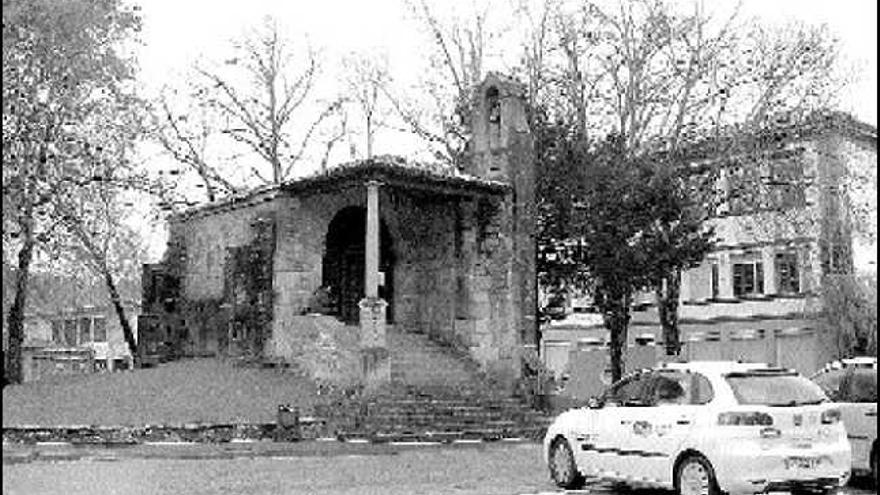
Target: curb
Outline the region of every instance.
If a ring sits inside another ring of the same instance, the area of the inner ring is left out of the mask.
[[[528,434],[495,431],[427,432],[422,434],[404,433],[382,433],[336,432],[335,436],[327,436],[322,420],[313,422],[305,421],[296,426],[280,426],[274,423],[256,424],[208,424],[170,425],[149,425],[141,427],[73,426],[45,427],[27,426],[3,428],[3,447],[29,446],[34,447],[61,447],[84,446],[119,448],[133,447],[139,445],[172,447],[179,446],[229,444],[244,447],[257,444],[303,442],[359,444],[405,446],[429,446],[469,444],[534,442],[542,437],[537,430]]]
[[[37,426],[25,426],[3,427],[2,440],[4,445],[36,445],[41,446],[64,445],[98,445],[123,447],[128,445],[149,444],[157,444],[161,445],[203,443],[245,443],[268,440],[275,441],[298,441],[318,438],[326,426],[323,420],[316,418],[302,418],[292,425],[279,425],[275,423],[243,424],[219,423],[192,423],[180,425],[108,426],[78,425],[49,427]]]

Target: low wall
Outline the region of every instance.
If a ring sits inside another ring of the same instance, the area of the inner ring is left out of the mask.
[[[793,327],[779,330],[742,330],[734,332],[712,332],[692,334],[683,345],[680,358],[686,360],[743,360],[753,362],[765,362],[774,365],[794,369],[805,375],[810,375],[821,367],[825,362],[819,337],[812,327]],[[569,378],[564,393],[577,401],[587,401],[589,397],[599,395],[610,382],[610,359],[607,345],[599,341],[564,342],[545,342],[543,358],[546,366],[558,375],[568,374]],[[625,372],[653,367],[671,358],[665,354],[664,346],[651,343],[629,345],[624,355]]]

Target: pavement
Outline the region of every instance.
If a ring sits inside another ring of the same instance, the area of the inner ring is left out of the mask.
[[[553,487],[542,459],[540,445],[533,442],[510,443],[500,442],[445,445],[384,445],[314,441],[286,443],[255,442],[216,444],[147,444],[111,448],[91,446],[57,445],[3,446],[2,482],[4,495],[87,495],[100,494],[153,495],[190,494],[261,495],[265,494],[390,495],[430,494],[445,495],[526,495],[593,494],[664,495],[669,492],[619,489],[609,483],[594,483],[582,490],[566,492]],[[865,495],[876,492],[862,485],[844,488],[842,495]]]

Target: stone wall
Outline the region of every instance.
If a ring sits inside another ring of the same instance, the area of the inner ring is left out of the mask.
[[[489,371],[514,376],[518,367],[517,310],[511,285],[513,269],[512,205],[509,198],[429,197],[394,191],[388,201],[393,207],[385,210],[391,230],[396,236],[395,300],[394,319],[406,331],[426,334],[433,339],[463,351]]]
[[[440,341],[448,341],[447,336],[451,334],[453,317],[453,296],[455,287],[454,242],[454,202],[447,198],[421,195],[399,190],[385,191],[381,195],[380,208],[392,234],[396,262],[393,285],[395,290],[395,298],[391,319],[406,331],[426,334]]]
[[[176,308],[181,318],[179,324],[183,326],[175,345],[183,354],[214,355],[227,352],[229,343],[229,323],[233,318],[232,306],[228,300],[228,265],[230,253],[251,243],[255,238],[254,224],[257,220],[272,217],[275,205],[270,200],[225,210],[206,213],[197,213],[185,219],[177,219],[170,224],[169,247],[163,262],[167,276],[179,280],[180,290]]]
[[[281,357],[291,357],[297,349],[302,349],[309,339],[301,324],[301,316],[308,311],[312,296],[322,283],[322,263],[328,226],[332,219],[344,207],[365,205],[365,192],[361,189],[351,189],[333,193],[326,193],[300,197],[285,197],[276,199],[277,211],[276,222],[276,242],[273,285],[275,290],[273,333],[276,337],[265,348],[266,354]]]

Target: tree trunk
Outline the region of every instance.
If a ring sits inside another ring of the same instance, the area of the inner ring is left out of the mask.
[[[610,332],[610,353],[612,382],[618,381],[623,375],[625,371],[624,358],[624,350],[626,346],[628,323],[630,317],[629,312],[629,297],[625,295],[621,297],[615,298],[616,302],[605,315],[605,326]]]
[[[18,265],[16,273],[16,285],[13,305],[11,306],[7,320],[8,324],[8,348],[5,357],[5,373],[7,382],[15,384],[21,383],[23,379],[22,368],[22,346],[24,339],[24,315],[26,304],[30,265],[32,260],[35,243],[33,228],[32,208],[28,206],[25,210],[24,219],[20,224],[22,228],[21,236],[23,243],[18,255]]]
[[[367,160],[372,159],[373,155],[372,151],[373,145],[372,115],[372,112],[367,112],[366,122],[367,146],[367,152],[366,156]]]
[[[137,344],[132,329],[126,316],[124,307],[118,292],[111,272],[105,267],[103,270],[104,279],[113,305],[122,329],[124,338],[135,363],[139,362],[137,351]]]
[[[680,289],[680,270],[674,270],[671,276],[664,278],[658,285],[656,289],[658,312],[663,334],[663,341],[665,345],[666,354],[669,356],[679,356],[681,349],[681,341],[678,323],[678,308]]]

